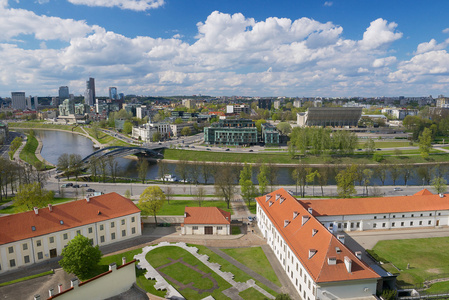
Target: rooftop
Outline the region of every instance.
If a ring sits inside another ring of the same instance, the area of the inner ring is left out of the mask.
[[[185,215],[184,224],[231,224],[231,213],[225,211],[219,208],[213,207],[185,207]]]

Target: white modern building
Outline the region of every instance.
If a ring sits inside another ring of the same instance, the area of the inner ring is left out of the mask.
[[[181,132],[183,128],[187,127],[190,128],[191,132],[193,133],[195,130],[193,123],[183,123],[179,124],[170,124],[170,127],[172,135],[176,137],[181,136]]]
[[[375,299],[377,283],[380,278],[378,274],[362,261],[360,252],[354,253],[345,246],[343,240],[336,237],[313,216],[312,212],[303,207],[293,196],[283,189],[280,189],[264,196],[257,198],[257,222],[262,234],[302,299],[306,300],[329,299],[347,299],[351,298],[364,299]]]
[[[387,114],[394,118],[394,119],[403,120],[406,116],[410,115],[411,116],[417,116],[419,111],[420,110],[414,109],[409,109],[389,108],[384,108],[380,111],[384,114]]]
[[[132,201],[116,193],[107,194],[70,202],[64,204],[56,205],[21,213],[0,217],[0,274],[21,267],[44,261],[56,257],[61,254],[62,250],[76,235],[81,234],[91,240],[92,244],[102,246],[129,239],[141,235],[141,224],[140,211]]]
[[[304,207],[311,210],[313,215],[331,232],[348,231],[379,230],[432,227],[445,226],[449,225],[449,194],[433,194],[426,189],[415,194],[410,196],[381,197],[375,198],[359,198],[337,199],[315,200],[298,200]]]
[[[160,133],[162,137],[168,137],[172,135],[171,126],[169,123],[165,123],[161,122],[162,123],[148,123],[140,126],[134,127],[132,129],[132,137],[136,139],[139,139],[143,141],[152,141],[152,138],[154,134],[158,132]]]

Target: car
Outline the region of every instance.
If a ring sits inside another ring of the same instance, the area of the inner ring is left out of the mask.
[[[87,189],[87,192],[95,192],[95,190],[91,188]]]
[[[75,188],[77,188],[81,187],[77,184],[76,184],[71,187]]]
[[[195,146],[190,146],[190,148],[195,148]]]
[[[189,148],[189,145],[185,145],[185,147]]]
[[[64,188],[68,187],[67,186],[67,184],[63,184],[59,187]]]
[[[254,216],[248,216],[247,219],[248,217],[248,221],[252,222],[256,220],[256,217]]]
[[[378,148],[375,150],[380,151],[383,149]]]
[[[81,187],[88,187],[88,184],[82,184]]]
[[[206,148],[206,150],[210,151],[211,149],[210,148]]]
[[[230,151],[229,147],[228,149],[224,150],[226,151]]]
[[[157,144],[162,145],[162,143],[160,142]]]
[[[66,185],[67,187],[72,186],[73,186],[73,183],[66,183]]]
[[[356,150],[361,151],[363,150],[360,148]]]
[[[402,191],[402,188],[398,187],[396,187],[395,186],[394,191]]]
[[[252,148],[250,151],[249,149],[249,152],[253,152]]]

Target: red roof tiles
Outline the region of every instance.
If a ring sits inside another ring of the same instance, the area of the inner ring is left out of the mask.
[[[185,213],[186,215],[184,220],[184,224],[223,224],[227,225],[231,223],[231,214],[219,208],[213,207],[185,207]]]
[[[89,203],[85,199],[52,206],[52,211],[47,208],[42,208],[38,210],[38,215],[31,211],[0,217],[0,245],[33,237],[44,235],[55,232],[106,220],[141,212],[132,201],[116,193],[110,193],[103,195],[89,198]],[[34,225],[35,231],[31,230]]]
[[[437,194],[435,195],[427,190],[423,190],[411,196],[380,197],[372,198],[358,198],[314,200],[297,200],[306,208],[312,208],[314,216],[329,216],[374,214],[428,211],[443,210],[449,210],[449,195],[445,195],[441,197]]]
[[[375,272],[361,261],[298,202],[296,199],[283,189],[280,189],[269,194],[273,197],[267,201],[265,196],[256,198],[257,202],[262,209],[303,266],[317,283],[351,280],[366,279],[375,279],[379,277]],[[348,273],[344,261],[345,256],[352,260],[352,271]],[[337,264],[328,264],[328,258],[336,258]],[[309,259],[309,252],[312,249],[316,251]],[[284,227],[286,219],[290,222]],[[281,196],[279,199],[275,199],[277,194]],[[337,253],[336,248],[337,246],[341,251]],[[271,205],[268,203],[275,202]],[[281,199],[284,199],[281,204]]]

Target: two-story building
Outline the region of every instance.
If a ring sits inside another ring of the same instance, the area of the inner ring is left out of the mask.
[[[116,193],[110,193],[102,195],[57,205],[48,205],[48,207],[26,212],[0,217],[0,273],[47,260],[61,254],[63,248],[78,234],[88,237],[94,245],[102,246],[132,238],[141,235],[141,224],[140,211],[132,201]]]

